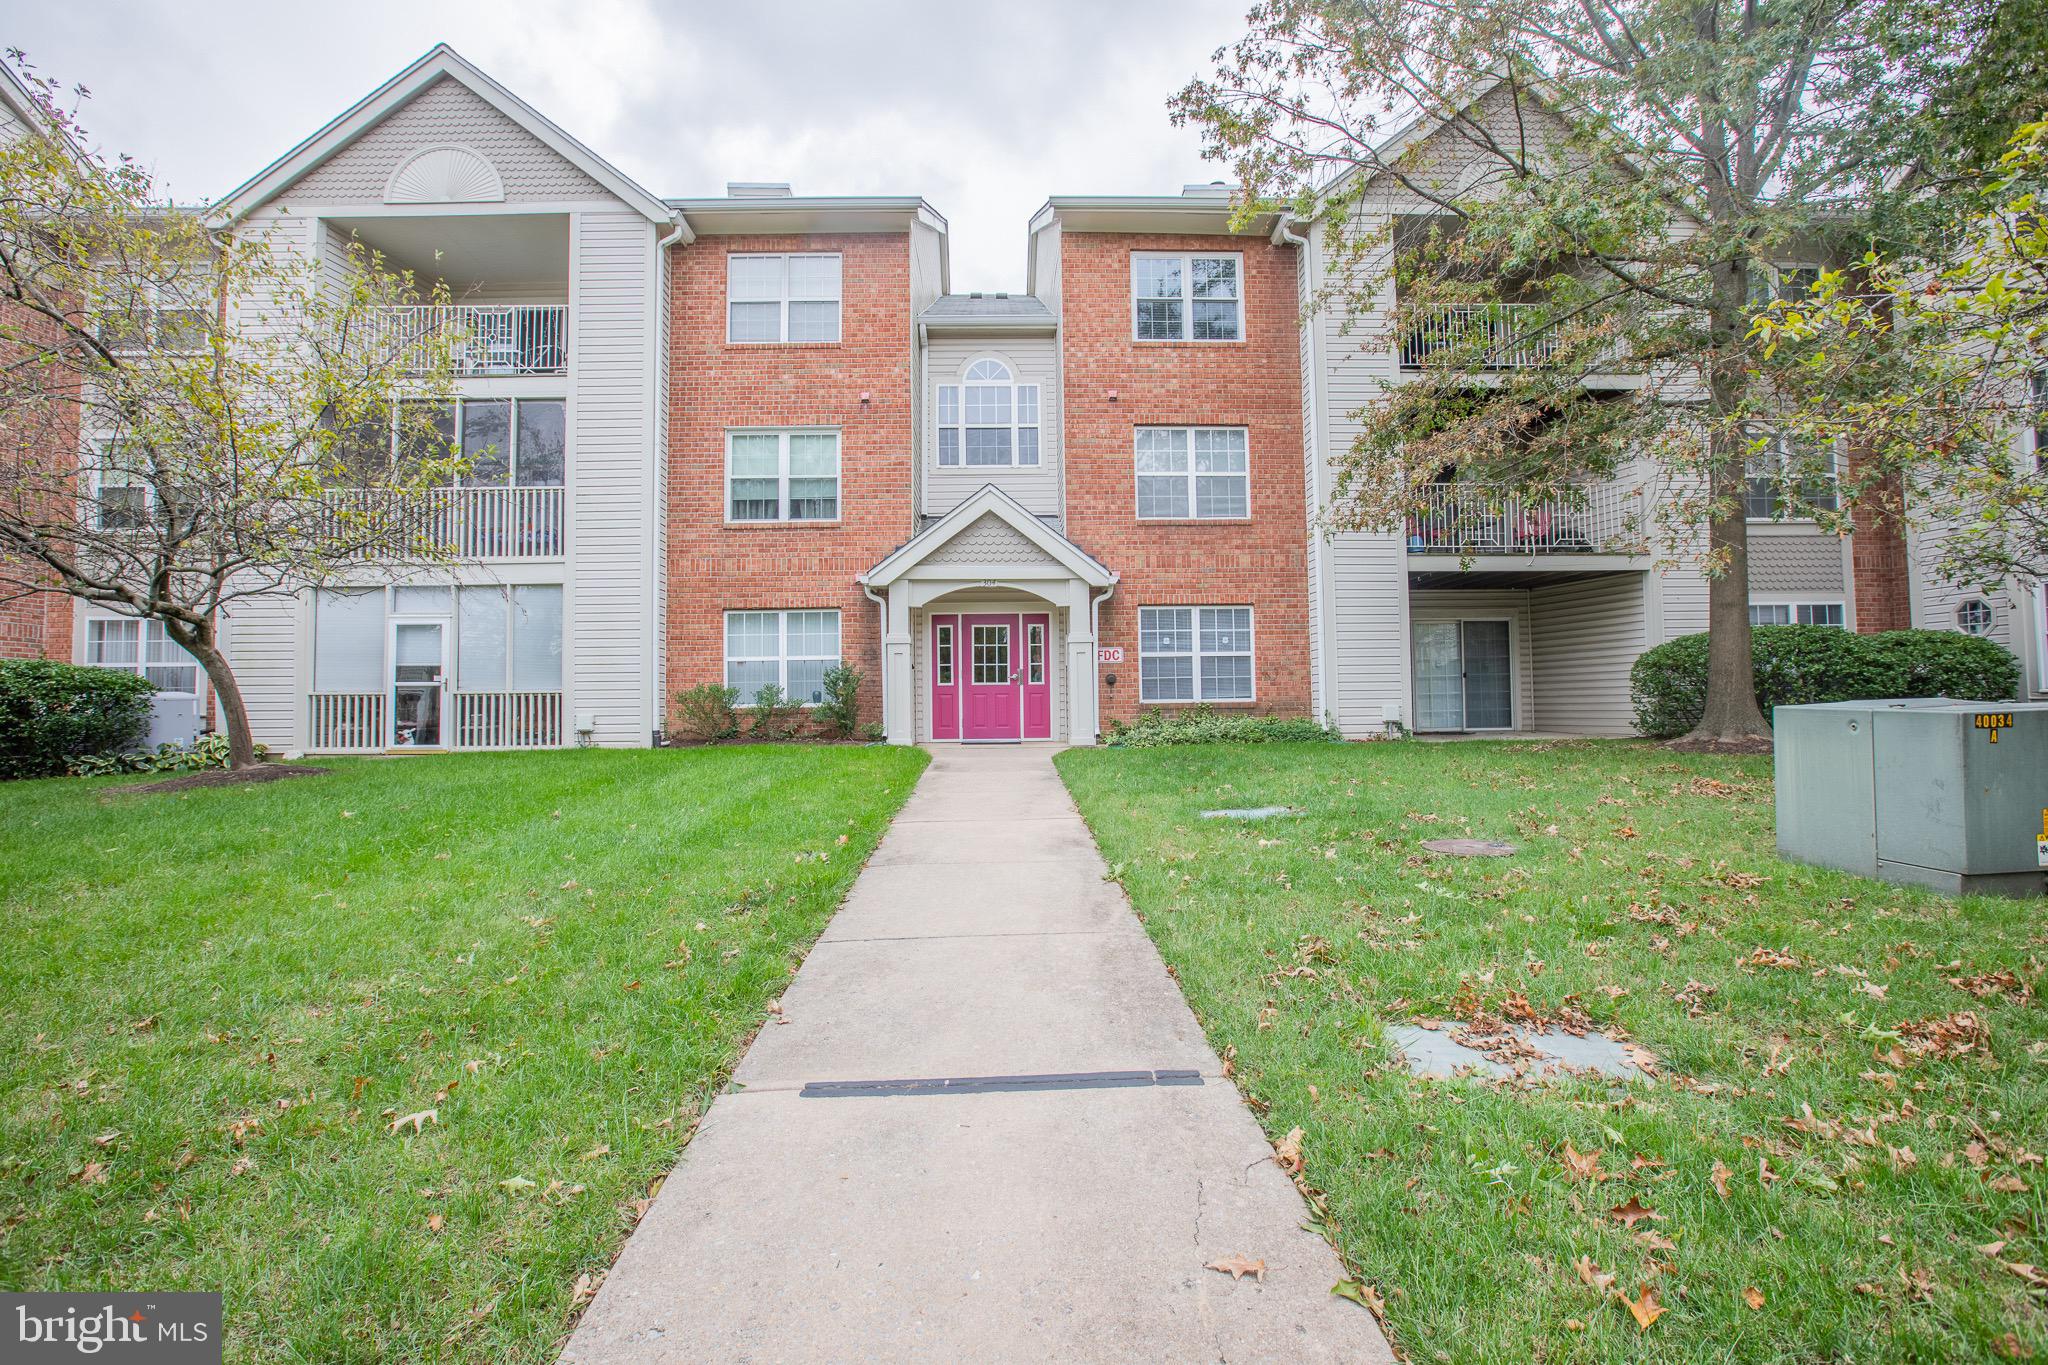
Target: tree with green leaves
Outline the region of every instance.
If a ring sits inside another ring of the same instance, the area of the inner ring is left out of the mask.
[[[1777,512],[1846,531],[1859,505],[1879,507],[1893,492],[1853,459],[1838,479],[1833,452],[1789,441],[1770,424],[1777,365],[1750,327],[1788,263],[1856,258],[1868,247],[1866,205],[1918,155],[1927,135],[1923,111],[1958,42],[1940,11],[1913,0],[1265,0],[1250,11],[1248,32],[1173,99],[1174,117],[1204,131],[1207,154],[1232,164],[1244,188],[1244,211],[1282,204],[1315,224],[1328,261],[1317,303],[1419,360],[1418,371],[1365,407],[1353,445],[1338,455],[1329,530],[1391,530],[1431,506],[1431,487],[1448,477],[1485,488],[1498,502],[1584,501],[1590,484],[1623,480],[1644,493],[1633,546],[1706,575],[1711,649],[1709,698],[1692,742],[1749,745],[1769,735],[1752,687],[1745,496],[1766,481]]]
[[[1753,336],[1780,376],[1772,421],[1806,445],[1856,442],[1870,464],[1897,474],[1917,525],[1938,549],[1935,570],[1952,581],[1994,588],[2015,575],[2048,581],[2048,215],[2048,121],[2020,126],[1981,190],[1981,205],[1938,259],[1867,257],[1852,270],[1826,273],[1796,297],[1780,300],[1753,321]]]
[[[222,610],[251,595],[296,591],[368,561],[429,562],[447,557],[450,528],[422,493],[449,484],[460,462],[434,424],[436,403],[407,401],[451,393],[454,338],[403,320],[442,315],[408,308],[422,302],[411,278],[388,271],[376,253],[353,249],[343,283],[323,281],[306,255],[257,233],[238,238],[210,229],[201,213],[165,202],[139,165],[92,155],[60,90],[12,54],[41,107],[38,123],[0,140],[0,499],[0,597],[56,591],[135,619],[153,621],[206,671],[237,768],[256,762],[244,701],[222,643]]]

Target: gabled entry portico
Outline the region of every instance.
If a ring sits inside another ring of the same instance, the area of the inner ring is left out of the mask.
[[[1097,729],[1095,607],[1114,590],[1116,575],[997,487],[985,486],[859,578],[868,595],[882,604],[884,726],[889,742],[1009,742],[1034,739],[1092,745]]]

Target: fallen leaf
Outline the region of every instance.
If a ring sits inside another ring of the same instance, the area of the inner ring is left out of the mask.
[[[1635,1238],[1647,1248],[1654,1251],[1671,1251],[1676,1249],[1676,1244],[1653,1229],[1646,1229],[1635,1234]]]
[[[1754,1286],[1749,1286],[1744,1289],[1742,1296],[1745,1303],[1752,1311],[1758,1311],[1762,1309],[1766,1301],[1764,1295]]]
[[[1642,1205],[1637,1197],[1631,1196],[1629,1201],[1610,1210],[1608,1215],[1633,1230],[1636,1223],[1645,1220],[1663,1221],[1663,1216],[1651,1209]]]
[[[1299,1174],[1303,1168],[1301,1146],[1305,1131],[1297,1126],[1291,1130],[1281,1142],[1275,1144],[1273,1161],[1284,1171],[1291,1175]]]
[[[1385,1306],[1383,1298],[1373,1286],[1363,1281],[1345,1280],[1332,1286],[1331,1293],[1357,1303],[1371,1312],[1376,1319],[1385,1321]]]
[[[445,1216],[435,1212],[427,1221],[427,1229],[433,1233],[440,1233],[445,1227],[446,1223]]]
[[[536,1182],[522,1176],[515,1176],[498,1182],[500,1187],[515,1193],[536,1188]]]
[[[611,1150],[608,1144],[602,1144],[581,1154],[579,1160],[587,1162],[595,1160],[610,1154]]]
[[[2038,1288],[2048,1288],[2048,1274],[2043,1274],[2036,1266],[2026,1263],[2018,1263],[2000,1260],[1998,1264],[2005,1270]]]
[[[1611,1288],[1616,1277],[1614,1273],[1604,1272],[1587,1256],[1581,1255],[1574,1264],[1574,1268],[1583,1282],[1597,1291],[1604,1293]]]
[[[1719,1197],[1725,1200],[1728,1196],[1728,1183],[1733,1173],[1718,1157],[1714,1162],[1709,1178]]]
[[[1253,1276],[1258,1282],[1263,1282],[1266,1271],[1266,1263],[1262,1260],[1255,1260],[1239,1255],[1206,1263],[1204,1268],[1230,1274],[1234,1282],[1248,1274]]]
[[[395,1118],[388,1126],[387,1131],[394,1134],[409,1124],[416,1136],[428,1122],[438,1125],[438,1112],[432,1108]]]
[[[1639,1296],[1635,1301],[1619,1295],[1633,1318],[1637,1321],[1640,1330],[1646,1332],[1658,1318],[1669,1310],[1657,1303],[1653,1289],[1647,1283],[1639,1287]]]
[[[81,1169],[76,1178],[82,1184],[103,1184],[108,1182],[107,1170],[101,1162],[89,1161]]]
[[[1597,1182],[1604,1178],[1599,1168],[1599,1159],[1603,1149],[1596,1149],[1589,1153],[1580,1153],[1568,1139],[1562,1150],[1562,1160],[1570,1178],[1574,1180],[1591,1180]]]
[[[1988,1189],[2002,1193],[2024,1193],[2028,1187],[2024,1179],[2016,1175],[2010,1174],[1993,1178],[1987,1182]]]

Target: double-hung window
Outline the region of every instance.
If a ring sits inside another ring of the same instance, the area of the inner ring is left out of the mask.
[[[1136,512],[1139,519],[1243,519],[1249,516],[1247,432],[1242,428],[1193,428],[1141,427],[1135,428]]]
[[[836,610],[746,611],[725,613],[725,677],[727,685],[738,689],[741,704],[749,703],[763,686],[775,684],[789,702],[811,706],[824,701],[824,673],[840,664],[840,613]]]
[[[841,339],[841,257],[836,253],[806,253],[802,254],[735,254],[728,256],[728,341],[732,343],[837,343]]]
[[[169,637],[163,622],[154,620],[96,618],[86,621],[86,660],[89,665],[140,674],[164,693],[197,695],[200,671],[197,661]]]
[[[1829,602],[1780,602],[1768,603],[1752,602],[1748,607],[1751,626],[1792,625],[1818,625],[1840,627],[1845,626],[1845,608],[1841,601]]]
[[[1191,254],[1135,253],[1132,258],[1132,280],[1134,336],[1138,341],[1235,341],[1243,339],[1243,257],[1239,254]]]
[[[943,467],[1036,466],[1040,463],[1040,387],[1035,384],[1018,384],[1009,366],[998,360],[986,358],[969,363],[959,384],[939,385],[937,395],[938,464]]]
[[[1254,700],[1252,608],[1248,607],[1141,607],[1139,612],[1140,702],[1242,702]]]
[[[205,350],[213,310],[186,297],[186,292],[175,285],[144,283],[116,297],[103,299],[95,311],[95,331],[100,341],[117,354],[134,355],[155,351],[170,354],[195,354]]]
[[[1795,459],[1784,438],[1775,438],[1767,451],[1747,460],[1743,515],[1749,520],[1767,520],[1777,518],[1786,512],[1785,486],[1788,468],[1803,468],[1813,462]],[[1837,472],[1834,453],[1830,451],[1820,463],[1820,473],[1800,490],[1800,499],[1806,509],[1835,510],[1838,506]]]
[[[177,456],[154,455],[140,444],[116,440],[94,440],[86,477],[87,520],[99,530],[140,530],[150,525],[153,519],[166,526],[182,513],[189,517],[198,506],[200,492],[196,487],[178,484]],[[149,467],[154,459],[164,459],[166,466],[154,474]]]
[[[734,431],[727,436],[727,516],[732,522],[778,522],[833,521],[839,518],[840,464],[840,438],[838,432],[798,431]]]

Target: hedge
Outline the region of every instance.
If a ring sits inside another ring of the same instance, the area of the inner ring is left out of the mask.
[[[1946,630],[1907,630],[1861,635],[1833,626],[1766,626],[1752,629],[1752,654],[1757,700],[1767,720],[1775,706],[1865,699],[1943,696],[1961,700],[1994,701],[2015,697],[2022,676],[2017,658],[1995,642]],[[1708,665],[1708,634],[1682,636],[1642,653],[1632,669],[1631,680],[1638,730],[1654,738],[1672,738],[1692,729],[1704,711]]]
[[[0,660],[0,779],[63,775],[72,760],[88,755],[120,753],[139,744],[147,731],[155,687],[134,673],[42,660]]]
[[[1111,747],[1141,748],[1204,743],[1253,743],[1303,741],[1335,741],[1341,736],[1310,718],[1216,712],[1202,705],[1177,714],[1160,711],[1145,712],[1134,722],[1111,721],[1103,740]]]

